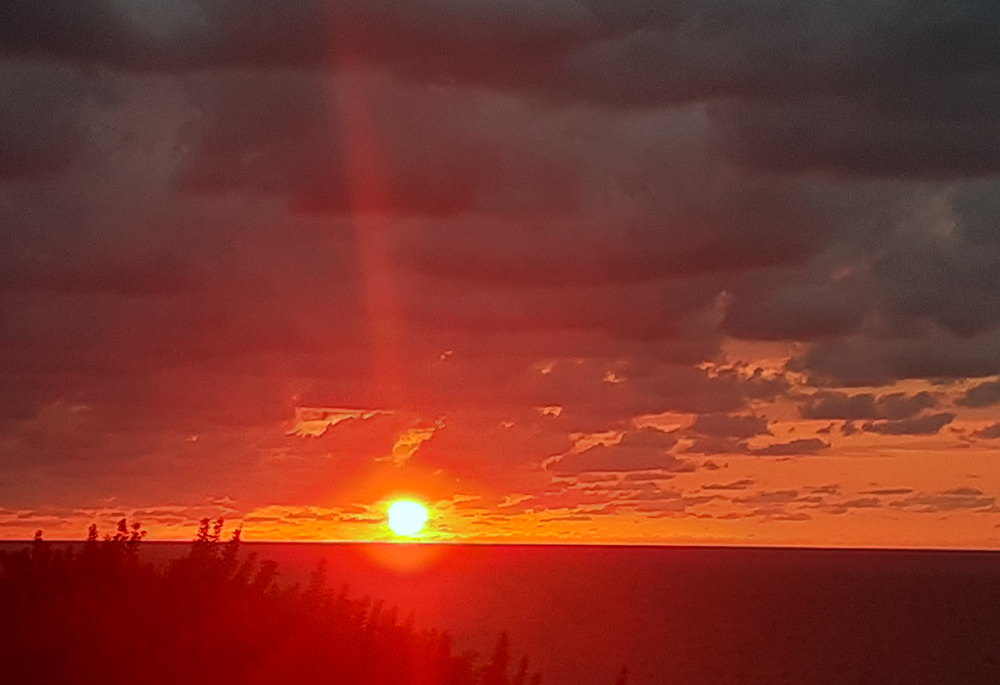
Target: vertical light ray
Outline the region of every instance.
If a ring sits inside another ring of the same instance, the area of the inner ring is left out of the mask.
[[[392,152],[380,148],[377,131],[373,121],[368,90],[371,86],[355,74],[341,72],[331,98],[343,136],[343,146],[350,219],[355,234],[368,329],[368,336],[372,365],[373,398],[381,407],[388,407],[390,402],[398,403],[404,391],[400,333],[400,309],[390,260],[389,211],[391,204],[391,188],[384,156]]]

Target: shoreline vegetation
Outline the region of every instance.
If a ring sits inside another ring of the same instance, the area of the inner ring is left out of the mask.
[[[396,608],[370,598],[350,598],[345,585],[336,591],[330,588],[324,563],[320,563],[305,584],[280,585],[277,563],[242,552],[240,528],[223,540],[224,520],[203,519],[188,553],[162,569],[140,561],[137,552],[146,535],[140,524],[119,520],[116,532],[101,539],[96,525],[91,525],[83,549],[59,548],[42,538],[41,530],[24,550],[0,553],[0,675],[19,683],[234,683],[247,684],[296,683],[331,683],[359,685],[542,685],[542,672],[531,671],[529,657],[512,658],[507,633],[501,634],[488,660],[471,651],[456,653],[449,632],[416,627],[413,613],[401,619]],[[615,682],[625,685],[627,678],[624,668]]]

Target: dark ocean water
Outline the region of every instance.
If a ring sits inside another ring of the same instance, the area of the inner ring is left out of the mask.
[[[282,543],[246,543],[245,549],[278,562],[284,582],[302,581],[325,558],[329,582],[335,589],[347,583],[353,596],[369,595],[398,606],[403,617],[412,610],[419,626],[449,629],[460,646],[488,654],[500,631],[508,631],[515,655],[528,654],[549,685],[612,685],[622,665],[627,665],[631,685],[798,685],[955,684],[1000,683],[1000,553],[962,552],[571,546],[408,545]],[[143,558],[159,564],[189,549],[182,543],[144,543]]]

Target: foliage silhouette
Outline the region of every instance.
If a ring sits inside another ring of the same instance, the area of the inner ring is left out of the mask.
[[[264,685],[274,683],[377,685],[520,685],[541,683],[541,674],[529,676],[526,656],[512,678],[508,678],[509,644],[506,634],[500,636],[491,661],[482,665],[473,652],[456,654],[449,633],[415,628],[412,615],[400,623],[395,606],[387,609],[381,601],[350,598],[345,588],[331,592],[322,563],[313,573],[307,586],[280,585],[277,564],[241,554],[241,529],[222,541],[223,520],[203,519],[188,553],[162,570],[141,562],[137,551],[146,531],[122,518],[115,534],[99,539],[96,525],[92,525],[81,548],[54,549],[38,532],[29,549],[0,555],[0,681],[23,683],[232,683]]]

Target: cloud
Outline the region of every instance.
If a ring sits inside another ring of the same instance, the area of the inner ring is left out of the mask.
[[[807,92],[879,92],[885,101],[915,85],[902,77],[912,69],[934,65],[944,74],[991,67],[990,40],[996,21],[988,2],[939,7],[918,15],[911,3],[876,2],[847,11],[830,1],[792,9],[774,2],[759,2],[751,13],[734,1],[703,6],[668,3],[633,8],[602,1],[580,4],[553,0],[547,2],[462,5],[429,0],[411,3],[404,12],[388,2],[347,2],[332,6],[315,0],[293,5],[268,0],[254,14],[208,3],[174,2],[154,11],[92,0],[58,4],[52,12],[40,12],[30,3],[15,3],[2,41],[7,52],[39,54],[137,68],[272,66],[308,68],[325,63],[332,52],[396,65],[418,78],[429,78],[441,69],[462,82],[507,83],[509,87],[528,87],[547,77],[549,88],[561,88],[605,103],[646,105],[714,94],[800,95]],[[946,46],[965,45],[960,61]],[[553,60],[568,57],[565,69],[553,69]],[[875,60],[884,67],[879,73],[865,68]],[[507,26],[507,32],[491,30],[497,25]],[[770,47],[767,60],[759,47]],[[923,107],[941,106],[936,99]],[[486,59],[499,54],[507,60]],[[398,61],[407,56],[413,64]]]
[[[379,410],[315,407],[295,407],[295,416],[291,426],[287,431],[287,435],[319,437],[342,422],[350,420],[366,420],[383,413]]]
[[[830,444],[818,438],[800,438],[758,447],[751,446],[748,440],[742,440],[730,437],[702,436],[697,436],[690,441],[685,453],[711,455],[724,454],[766,456],[799,456],[816,454],[830,448]]]
[[[924,409],[936,406],[937,400],[931,393],[924,391],[908,396],[903,393],[895,393],[879,396],[868,393],[849,395],[844,392],[818,392],[804,401],[800,406],[800,415],[806,419],[828,419],[851,421],[866,419],[878,419],[899,420],[913,417]]]
[[[974,436],[986,439],[996,439],[1000,438],[1000,422],[997,422],[973,433]]]
[[[561,142],[574,135],[563,118],[540,118],[534,110],[515,111],[509,128],[546,163],[555,166],[551,174],[576,181],[572,193],[580,199],[575,213],[545,221],[546,231],[536,230],[538,223],[500,217],[475,222],[479,230],[469,233],[469,221],[436,223],[408,236],[406,252],[417,268],[434,275],[478,283],[517,282],[551,286],[646,282],[690,275],[685,288],[675,279],[671,293],[655,302],[658,311],[677,311],[702,296],[701,306],[716,298],[720,284],[697,276],[734,274],[766,266],[801,264],[824,241],[823,221],[788,183],[761,183],[709,157],[701,144],[706,134],[702,115],[697,110],[655,111],[620,119],[597,113],[592,125],[602,144],[584,141],[567,150]],[[513,171],[516,179],[539,165],[527,163]],[[521,195],[543,182],[529,177]],[[696,159],[694,168],[671,160]],[[572,176],[559,168],[568,164],[574,171]],[[708,293],[689,287],[697,284],[708,288]],[[565,195],[554,190],[545,194],[557,198]],[[669,194],[658,193],[655,188],[670,188]]]
[[[862,430],[856,426],[854,422],[850,421],[845,421],[841,426],[841,434],[845,436],[849,436],[857,433]]]
[[[777,171],[798,173],[824,171],[856,177],[882,176],[925,179],[988,175],[1000,172],[1000,151],[995,138],[1000,126],[995,117],[980,117],[972,108],[928,111],[932,106],[947,107],[941,100],[952,97],[971,104],[988,88],[1000,85],[995,76],[957,76],[957,83],[938,80],[929,84],[906,84],[883,98],[874,92],[850,99],[834,96],[815,96],[793,104],[789,102],[762,102],[720,107],[713,112],[724,148],[737,159],[748,164]],[[903,108],[902,101],[919,93],[929,99],[923,111]],[[964,128],[951,128],[960,123]]]
[[[389,2],[285,3],[269,0],[252,13],[204,3],[174,3],[159,11],[128,9],[96,0],[41,13],[29,3],[16,3],[0,41],[5,52],[136,70],[281,69],[313,70],[334,65],[371,64],[422,84],[445,83],[494,88],[555,102],[580,101],[615,107],[644,107],[712,98],[724,102],[712,112],[726,153],[752,165],[788,171],[831,169],[854,175],[914,175],[918,177],[996,172],[992,147],[996,133],[993,63],[989,48],[997,20],[986,1],[917,12],[911,3],[878,2],[846,12],[832,1],[795,9],[775,2],[758,3],[750,13],[733,1],[698,6],[672,2],[639,13],[598,1],[585,7],[567,2],[458,5],[431,1],[413,3],[402,13]],[[947,45],[965,45],[959,59]]]
[[[975,488],[964,486],[966,487],[959,487],[944,491],[943,495],[963,497],[970,496],[980,496],[984,494],[981,490]]]
[[[957,417],[955,413],[945,412],[934,414],[904,419],[876,422],[866,422],[862,427],[863,431],[890,435],[931,435],[939,432],[941,428],[953,421]]]
[[[651,501],[640,502],[635,508],[635,512],[651,514],[651,518],[670,517],[680,517],[690,515],[690,509],[711,501],[715,497],[707,496],[687,496],[683,497],[669,497]]]
[[[845,501],[838,505],[849,509],[868,508],[877,508],[881,507],[880,500],[876,497],[865,497]]]
[[[89,131],[91,110],[106,106],[113,93],[106,78],[84,76],[68,68],[44,64],[24,64],[0,62],[0,85],[9,97],[0,111],[0,181],[39,181],[67,172],[92,150],[93,141]]]
[[[795,282],[789,282],[789,274],[782,274],[780,285],[769,281],[766,276],[748,288],[728,307],[723,325],[726,331],[735,337],[768,340],[814,340],[849,334],[856,330],[870,307],[857,283],[849,280],[837,282],[814,282],[808,273],[799,274]]]
[[[626,432],[622,435],[620,440],[617,444],[618,447],[627,448],[645,448],[666,450],[674,446],[678,439],[678,435],[674,432],[669,432],[650,427],[646,427]]]
[[[1000,381],[988,381],[976,385],[967,390],[962,396],[955,400],[956,405],[974,408],[978,408],[992,406],[996,404],[1000,404]]]
[[[767,508],[762,508],[752,511],[750,515],[755,516],[761,516],[764,520],[773,521],[779,521],[796,522],[812,520],[813,516],[801,511],[789,513],[779,508],[773,507]]]
[[[0,44],[4,55],[42,56],[82,62],[101,61],[110,57],[119,49],[123,58],[134,58],[139,49],[138,38],[126,17],[109,2],[98,0],[86,0],[82,2],[57,2],[45,10],[32,2],[13,2],[6,10],[7,20],[0,35]]]
[[[811,382],[820,385],[851,386],[881,386],[900,379],[916,379],[975,378],[1000,374],[1000,365],[996,351],[1000,346],[1000,334],[993,331],[970,337],[961,337],[944,331],[939,327],[914,324],[921,334],[886,338],[859,336],[816,343],[789,363],[790,370],[808,373]]]
[[[666,480],[674,478],[676,474],[668,471],[660,470],[655,471],[644,471],[630,472],[625,474],[621,481],[622,484],[634,482],[639,483],[654,482],[662,480]]]
[[[407,429],[396,438],[389,456],[383,457],[397,467],[402,466],[414,456],[423,444],[433,437],[439,427],[432,426],[428,427],[420,427]]]
[[[761,491],[747,497],[733,499],[734,502],[750,505],[774,505],[791,503],[797,499],[799,495],[799,491],[794,489],[786,490]]]
[[[949,332],[965,338],[994,331],[1000,320],[996,312],[1000,304],[1000,279],[995,275],[1000,267],[1000,246],[994,226],[992,235],[974,225],[979,222],[1000,220],[1000,207],[992,206],[978,200],[977,195],[996,192],[994,184],[978,183],[968,185],[950,197],[950,212],[941,211],[940,223],[953,222],[958,229],[952,233],[931,232],[914,240],[910,245],[892,247],[875,263],[872,274],[877,279],[883,308],[894,315],[932,320]],[[926,274],[935,274],[928,280]]]
[[[535,9],[522,2],[505,8],[426,1],[414,3],[404,12],[386,2],[351,2],[332,4],[318,0],[289,4],[271,0],[259,4],[255,12],[204,2],[169,2],[156,9],[120,5],[102,0],[84,0],[78,3],[57,3],[53,11],[41,12],[29,2],[15,2],[0,41],[7,54],[41,56],[79,63],[101,64],[124,69],[180,71],[211,68],[263,68],[314,69],[339,59],[376,61],[430,80],[450,74],[464,80],[502,81],[511,78],[512,60],[519,58],[519,66],[535,74],[538,66],[526,60],[527,55],[543,60],[548,52],[564,50],[587,31],[586,17],[571,3],[547,4]],[[501,33],[489,30],[499,21],[509,28]],[[512,55],[506,60],[487,59],[498,54]]]
[[[716,437],[744,439],[760,435],[769,435],[766,418],[757,416],[746,416],[723,414],[702,414],[697,417],[691,428],[694,432],[704,435]]]
[[[753,485],[755,482],[750,479],[742,479],[728,483],[712,483],[701,486],[701,490],[711,490],[730,491],[743,490]]]
[[[821,452],[830,448],[830,444],[818,438],[801,438],[786,442],[773,444],[758,448],[751,448],[749,453],[759,456],[789,456],[812,455]]]
[[[666,450],[676,443],[678,436],[653,429],[645,429],[624,434],[620,442],[612,445],[598,444],[578,453],[568,453],[548,467],[559,474],[576,474],[588,472],[654,471],[671,473],[692,471],[696,468],[694,463],[669,454]]]
[[[510,108],[492,115],[520,121],[520,129],[498,124],[487,113],[493,108],[476,107],[452,93],[423,90],[397,82],[384,73],[347,73],[334,77],[322,73],[272,74],[253,72],[226,72],[193,78],[192,91],[204,115],[185,129],[185,144],[193,148],[180,181],[182,191],[200,193],[242,192],[286,198],[292,211],[309,215],[333,215],[349,212],[379,212],[393,215],[446,217],[486,207],[503,212],[547,211],[554,214],[575,204],[579,181],[575,159],[542,140],[539,123],[527,120],[523,108]],[[500,102],[484,93],[480,101]]]
[[[965,487],[959,487],[938,493],[917,495],[892,502],[890,506],[902,508],[912,508],[922,513],[932,513],[962,510],[972,510],[989,508],[995,504],[995,497],[986,496],[982,491],[975,488]]]
[[[740,440],[728,437],[704,436],[696,436],[687,447],[685,453],[708,455],[731,454],[746,454],[750,452],[745,441]]]

